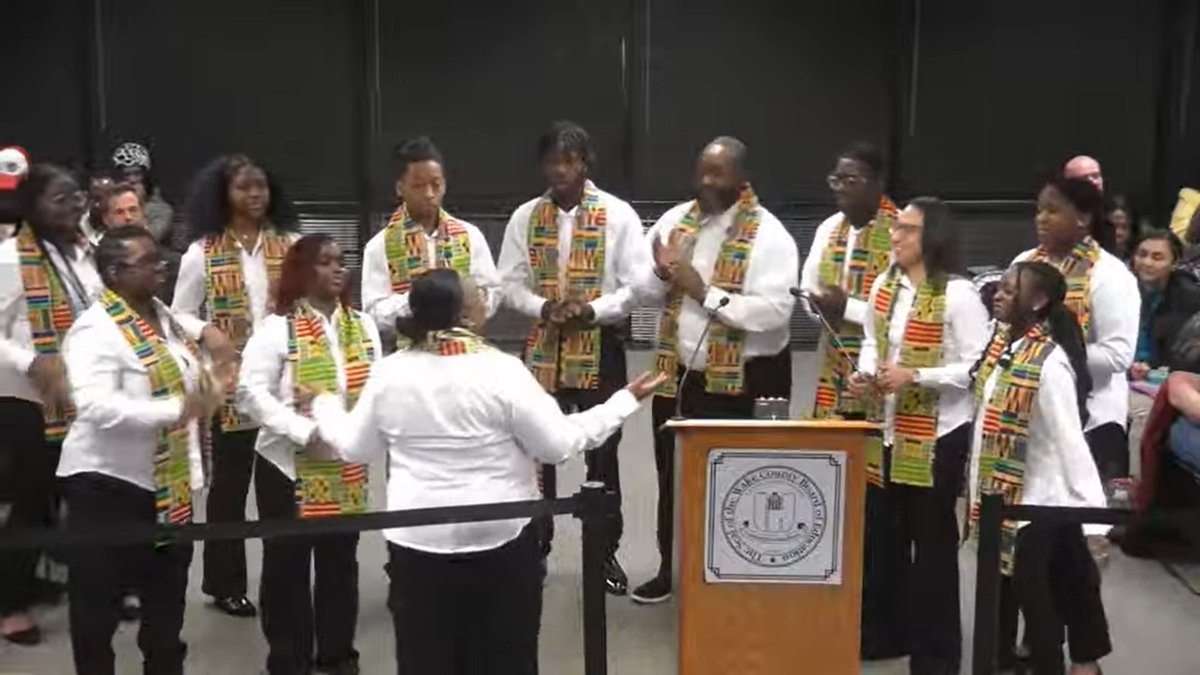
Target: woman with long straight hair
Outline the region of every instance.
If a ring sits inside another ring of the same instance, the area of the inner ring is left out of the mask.
[[[935,197],[916,198],[899,214],[890,234],[894,264],[874,282],[867,302],[870,309],[857,371],[851,378],[850,393],[867,402],[872,418],[885,423],[882,447],[868,455],[869,501],[863,611],[865,643],[898,644],[911,655],[910,670],[913,674],[950,675],[960,671],[961,639],[955,503],[961,490],[968,453],[971,416],[970,369],[987,345],[989,317],[972,283],[964,278],[956,232],[948,207]]]
[[[364,512],[366,508],[367,466],[340,462],[318,432],[308,407],[296,403],[295,388],[306,387],[342,397],[349,405],[356,401],[381,350],[379,334],[370,317],[351,308],[342,251],[329,235],[315,234],[298,239],[284,258],[275,312],[261,322],[247,344],[238,386],[239,409],[261,425],[255,447],[264,460],[255,471],[256,494],[261,518],[311,518]],[[358,605],[357,533],[264,539],[260,600],[263,630],[270,647],[266,670],[273,675],[310,672],[314,667],[339,675],[358,673],[354,642]],[[310,568],[315,568],[315,579],[310,580]]]
[[[974,369],[976,413],[972,434],[971,488],[972,504],[977,506],[979,494],[1000,493],[1008,504],[1080,507],[1104,507],[1107,499],[1082,430],[1089,417],[1088,402],[1093,386],[1088,366],[1088,352],[1075,314],[1067,307],[1068,281],[1051,265],[1039,262],[1015,263],[1003,278],[995,299],[996,330],[983,357]],[[1100,574],[1085,539],[1083,526],[1069,523],[1005,521],[1002,535],[1001,664],[1014,663],[1018,610],[1024,617],[1033,675],[1058,675],[1064,672],[1063,641],[1069,628],[1071,675],[1100,673],[1098,660],[1112,651],[1100,590]]]

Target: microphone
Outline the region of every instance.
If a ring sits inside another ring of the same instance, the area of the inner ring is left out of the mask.
[[[684,372],[677,381],[675,411],[672,420],[676,421],[686,419],[682,414],[683,388],[692,370],[692,365],[705,341],[713,323],[717,318],[718,311],[728,305],[730,301],[730,296],[724,296],[717,304],[717,308],[707,313],[708,317],[698,341],[685,365]]]
[[[831,343],[841,356],[850,366],[852,372],[857,371],[858,366],[856,361],[851,357],[838,336],[837,331],[834,330],[810,292],[797,287],[791,287],[788,292],[795,298],[804,300],[808,306],[817,317],[829,335]]]

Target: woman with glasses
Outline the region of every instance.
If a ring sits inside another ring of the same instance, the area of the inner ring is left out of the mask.
[[[88,200],[68,171],[49,164],[34,164],[18,189],[18,208],[23,218],[15,236],[0,243],[0,430],[0,455],[12,504],[6,528],[39,527],[51,525],[56,500],[53,477],[67,427],[73,415],[60,349],[69,328],[94,300],[102,286],[89,249],[79,231],[79,223]],[[17,644],[38,644],[41,632],[29,613],[35,587],[35,573],[40,553],[37,549],[0,549],[0,636]]]
[[[193,490],[203,486],[202,432],[222,398],[203,372],[200,353],[165,305],[154,297],[165,278],[165,266],[152,235],[143,227],[121,226],[105,234],[96,250],[96,263],[105,286],[99,297],[72,326],[63,349],[77,415],[65,440],[57,474],[62,478],[68,507],[67,525],[72,531],[95,532],[131,524],[185,524],[191,522]],[[143,609],[137,637],[146,673],[181,673],[187,646],[180,640],[193,543],[147,541],[131,544],[84,546],[69,551],[69,613],[75,668],[80,675],[111,675],[114,671],[113,636],[120,617],[122,594],[131,582]]]

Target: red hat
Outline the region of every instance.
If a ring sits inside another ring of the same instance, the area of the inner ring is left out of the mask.
[[[29,166],[28,156],[25,150],[18,146],[0,147],[0,190],[10,191],[15,190],[28,174]]]

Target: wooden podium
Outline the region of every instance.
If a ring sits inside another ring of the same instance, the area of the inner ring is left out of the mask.
[[[667,423],[676,433],[676,586],[679,596],[679,672],[683,675],[847,675],[860,673],[860,626],[865,487],[865,449],[868,438],[880,431],[871,423],[830,421],[683,420]],[[786,576],[779,565],[806,566],[840,553],[835,565],[817,564],[825,574]],[[745,574],[725,576],[717,561],[725,561],[727,570],[746,568]],[[781,577],[759,577],[758,570]],[[817,537],[818,521],[823,533]]]

